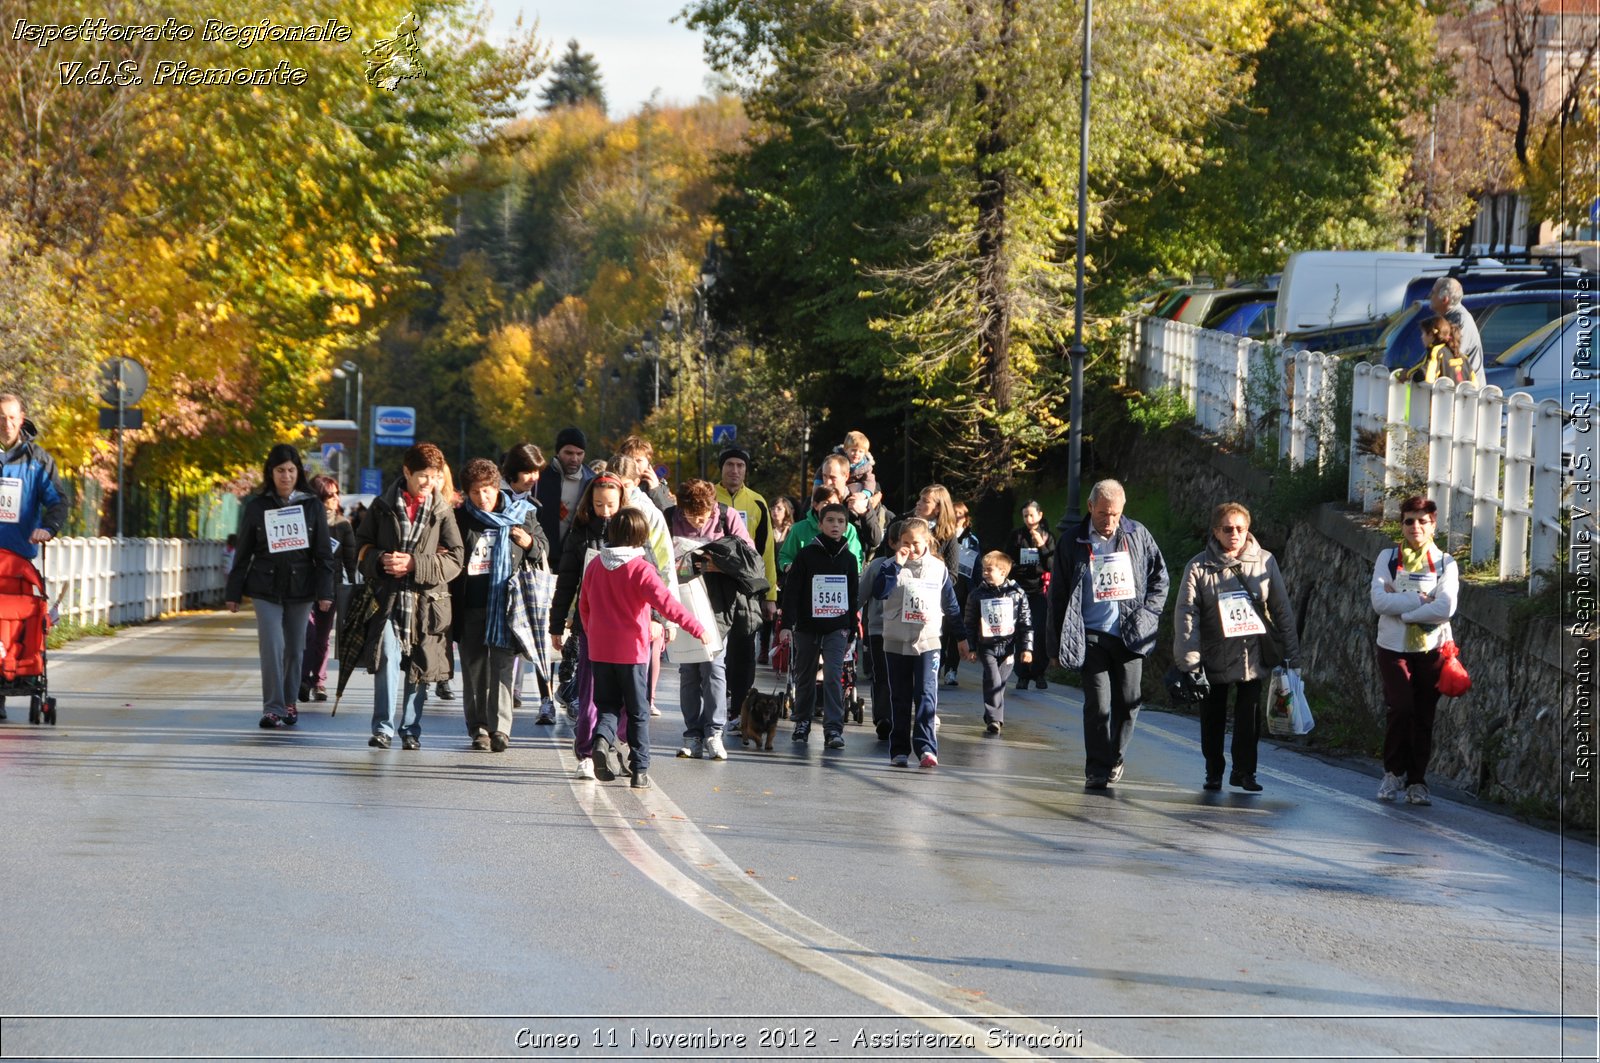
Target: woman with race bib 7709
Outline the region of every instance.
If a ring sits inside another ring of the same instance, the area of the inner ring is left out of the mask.
[[[263,489],[247,503],[240,517],[236,557],[228,581],[225,603],[228,610],[236,613],[245,594],[253,599],[261,664],[263,711],[259,723],[262,728],[293,727],[297,722],[296,696],[312,602],[321,611],[332,609],[334,594],[334,560],[324,505],[310,493],[299,451],[286,443],[273,446],[265,461]]]

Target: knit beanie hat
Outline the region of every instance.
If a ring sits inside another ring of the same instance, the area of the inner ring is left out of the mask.
[[[582,431],[576,427],[569,426],[558,433],[555,442],[555,448],[558,452],[564,447],[569,445],[574,446],[582,450],[587,451],[586,437]]]

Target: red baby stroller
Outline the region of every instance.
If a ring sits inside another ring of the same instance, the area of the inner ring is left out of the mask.
[[[48,694],[45,647],[46,634],[51,623],[49,603],[42,576],[30,561],[12,552],[0,549],[0,696],[26,696],[30,698],[29,723],[57,724],[56,699]]]

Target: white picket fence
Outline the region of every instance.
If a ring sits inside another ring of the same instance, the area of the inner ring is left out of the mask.
[[[1556,568],[1571,477],[1563,458],[1564,411],[1553,399],[1536,404],[1527,393],[1502,394],[1501,389],[1446,381],[1421,386],[1396,381],[1382,365],[1355,365],[1348,438],[1335,440],[1332,416],[1339,359],[1319,353],[1283,351],[1251,340],[1161,319],[1135,319],[1123,375],[1143,391],[1174,387],[1195,410],[1196,423],[1204,430],[1223,437],[1247,433],[1259,444],[1276,408],[1277,451],[1297,467],[1311,460],[1323,464],[1341,444],[1348,452],[1349,500],[1368,512],[1398,517],[1397,486],[1421,479],[1438,507],[1439,539],[1453,551],[1465,547],[1476,564],[1498,560],[1500,579],[1530,579],[1530,589],[1539,587],[1538,573]]]
[[[1352,404],[1349,498],[1367,511],[1397,518],[1399,501],[1391,489],[1425,469],[1428,496],[1437,504],[1438,536],[1452,551],[1468,547],[1472,563],[1498,560],[1500,579],[1522,578],[1555,567],[1562,534],[1560,519],[1564,496],[1563,413],[1560,403],[1548,399],[1536,405],[1528,393],[1503,394],[1500,388],[1444,380],[1428,386],[1398,382],[1382,365],[1357,366]]]
[[[33,563],[44,573],[47,593],[58,609],[60,618],[86,624],[120,625],[151,620],[182,610],[221,605],[226,585],[222,542],[172,539],[61,538],[48,543]]]
[[[1134,320],[1128,362],[1138,375],[1133,382],[1147,394],[1165,387],[1175,390],[1195,411],[1196,421],[1203,430],[1221,436],[1248,437],[1257,445],[1267,445],[1297,466],[1313,461],[1323,466],[1335,445],[1332,401],[1339,359],[1315,352],[1284,353],[1257,341],[1163,319],[1145,317]]]

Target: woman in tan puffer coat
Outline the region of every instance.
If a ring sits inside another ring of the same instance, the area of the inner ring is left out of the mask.
[[[1229,784],[1253,793],[1263,790],[1256,777],[1262,682],[1277,664],[1292,665],[1299,649],[1294,615],[1277,562],[1250,534],[1250,514],[1243,505],[1228,501],[1214,510],[1207,549],[1190,560],[1180,582],[1175,618],[1173,659],[1184,672],[1203,666],[1211,690],[1200,706],[1202,751],[1206,761],[1205,790],[1220,790],[1224,765],[1223,742],[1230,692],[1234,692],[1234,733]]]

